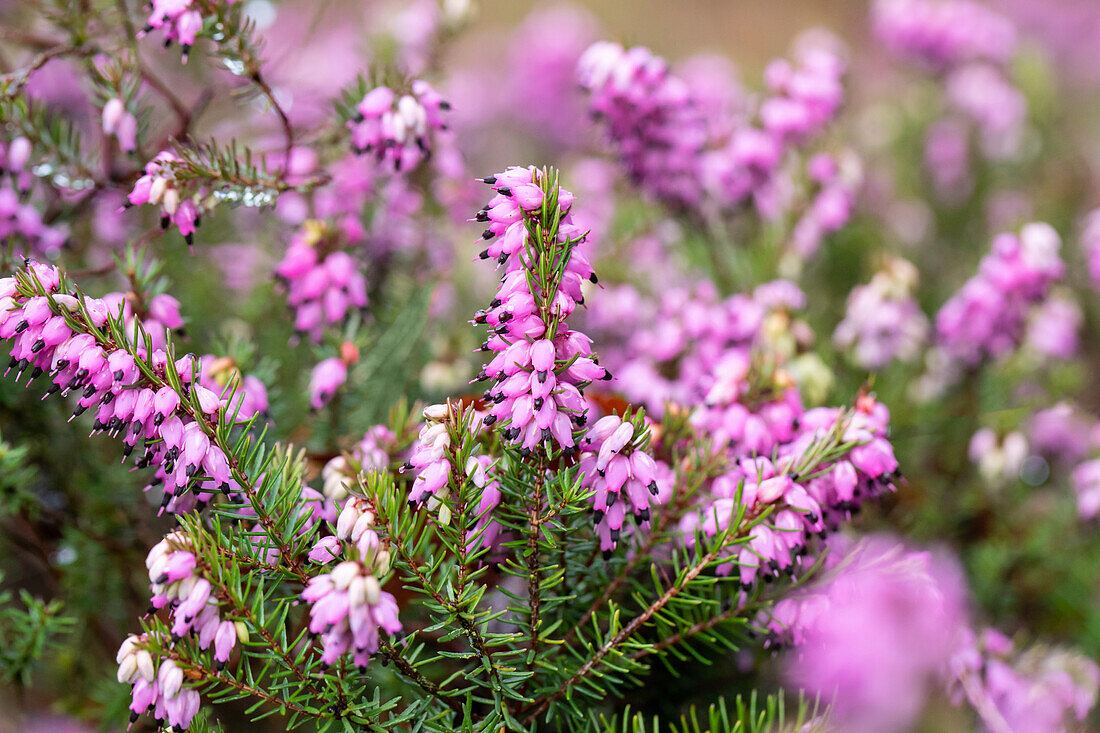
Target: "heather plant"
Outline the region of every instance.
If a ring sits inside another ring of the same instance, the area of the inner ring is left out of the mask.
[[[537,10],[511,33],[485,29],[479,9],[454,0],[323,4],[186,0],[38,1],[0,6],[0,336],[9,357],[0,388],[0,669],[20,726],[85,725],[142,730],[662,730],[759,731],[965,729],[1001,731],[1087,731],[1099,688],[1094,517],[1100,513],[1100,430],[1087,377],[1093,364],[1098,240],[1092,174],[1069,164],[1095,143],[1058,113],[1061,50],[1013,7],[968,0],[876,0],[864,12],[871,45],[853,48],[821,28],[798,34],[787,53],[742,78],[729,61],[709,54],[673,62],[569,5]]]

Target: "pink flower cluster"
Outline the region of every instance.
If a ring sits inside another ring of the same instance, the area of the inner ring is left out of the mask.
[[[639,526],[649,526],[651,501],[660,505],[672,493],[668,467],[660,466],[644,447],[645,432],[638,430],[633,422],[616,415],[608,415],[595,421],[581,440],[582,451],[579,458],[579,469],[584,487],[595,492],[592,499],[595,510],[595,526],[605,558],[609,557],[620,537],[624,521],[629,512]]]
[[[545,179],[546,174],[536,169],[515,167],[484,180],[494,189],[494,196],[475,218],[488,223],[482,238],[489,245],[480,255],[482,259],[494,258],[505,267],[505,274],[490,307],[477,313],[474,320],[493,329],[481,349],[496,354],[475,379],[492,381],[484,397],[489,406],[485,426],[497,424],[505,440],[518,444],[525,454],[551,439],[570,455],[575,452],[574,430],[583,426],[587,421],[582,389],[593,380],[610,380],[610,373],[596,362],[589,337],[566,326],[565,320],[583,300],[582,283],[597,281],[591,265],[578,247],[585,237],[570,218],[573,195]]]
[[[894,489],[898,465],[886,436],[890,416],[885,406],[867,395],[861,396],[854,411],[820,407],[803,412],[797,393],[793,388],[783,400],[765,403],[755,411],[736,401],[723,409],[705,408],[693,416],[692,423],[704,434],[714,436],[714,448],[725,450],[733,468],[712,481],[707,499],[696,514],[686,514],[680,525],[686,543],[694,544],[696,531],[712,537],[728,529],[742,506],[751,517],[773,504],[778,507],[766,523],[753,524],[746,542],[729,550],[735,562],[721,567],[726,574],[737,568],[743,588],[749,589],[759,578],[769,579],[782,573],[797,573],[814,537],[836,529],[866,502]],[[854,448],[838,458],[805,466],[805,458],[813,449],[837,437]]]
[[[410,488],[408,500],[411,505],[425,504],[430,511],[439,511],[441,524],[450,522],[450,506],[444,502],[450,495],[453,486],[470,485],[477,491],[477,505],[472,511],[476,521],[466,534],[467,552],[480,547],[491,551],[499,548],[504,528],[495,518],[494,513],[502,498],[499,482],[495,475],[494,458],[473,452],[462,467],[455,464],[457,446],[452,448],[451,430],[464,428],[474,435],[482,434],[487,426],[485,413],[473,408],[460,408],[457,402],[427,406],[424,411],[424,423],[412,448],[408,459],[401,468],[401,472],[415,471],[415,477]]]
[[[670,71],[666,62],[641,46],[629,50],[610,42],[595,43],[580,58],[577,75],[582,87],[590,93],[590,113],[606,126],[608,135],[631,180],[645,192],[675,208],[692,209],[733,208],[751,199],[763,215],[776,218],[789,204],[782,166],[788,152],[816,137],[835,116],[843,99],[842,78],[847,66],[830,43],[806,41],[797,50],[795,63],[777,59],[768,67],[765,77],[769,93],[752,115],[740,113],[735,116],[728,102],[709,103],[714,95],[704,87],[696,89]],[[812,222],[821,222],[821,236],[838,210],[847,219],[834,190],[805,224],[800,238],[810,240]]]
[[[815,254],[827,236],[840,230],[851,217],[862,176],[859,163],[854,153],[849,151],[845,156],[837,157],[822,153],[814,156],[807,162],[807,173],[813,192],[808,204],[791,232],[790,249],[802,259],[808,259]]]
[[[231,420],[247,420],[256,415],[266,415],[269,406],[266,388],[260,379],[253,375],[243,375],[234,359],[226,357],[218,357],[214,355],[204,355],[199,362],[199,382],[201,386],[217,394],[224,405],[224,414]]]
[[[371,504],[366,500],[353,496],[349,496],[335,519],[335,534],[320,538],[309,553],[310,560],[316,563],[325,564],[337,558],[352,556],[373,565],[380,576],[389,570],[390,554],[373,528],[375,517]]]
[[[172,659],[162,658],[157,665],[149,651],[144,648],[148,641],[147,634],[129,636],[120,647],[116,659],[119,665],[118,678],[120,682],[132,684],[132,695],[130,725],[137,721],[141,714],[150,711],[160,727],[166,724],[179,731],[186,730],[202,704],[198,690],[183,685],[184,679],[183,669]]]
[[[368,92],[357,106],[357,117],[348,123],[351,133],[353,148],[359,153],[372,153],[378,161],[390,163],[396,171],[411,171],[432,152],[432,133],[448,129],[443,115],[451,106],[426,81],[417,80],[412,83],[411,93],[399,95],[392,89],[383,85]]]
[[[408,502],[415,505],[427,500],[429,510],[437,510],[448,495],[452,471],[451,436],[448,427],[454,423],[449,404],[437,404],[424,409],[425,422],[421,428],[408,459],[401,468],[402,472],[414,470],[416,476],[410,489]],[[479,425],[470,427],[476,433]]]
[[[927,552],[912,552],[888,537],[870,537],[856,543],[834,542],[823,579],[808,591],[799,592],[778,602],[768,613],[762,614],[758,625],[768,630],[765,644],[773,649],[793,647],[783,666],[788,681],[811,695],[822,695],[839,729],[890,733],[911,730],[925,704],[928,694],[943,684],[946,667],[966,627],[966,589],[960,571],[952,560]]]
[[[1054,360],[1070,360],[1077,354],[1080,344],[1079,333],[1084,320],[1084,315],[1073,293],[1067,289],[1056,289],[1045,299],[1029,311],[1025,339],[1026,346],[1037,355]]]
[[[219,669],[225,665],[238,639],[239,630],[234,622],[222,619],[213,586],[201,573],[189,539],[183,532],[177,531],[168,535],[150,550],[146,560],[152,594],[151,609],[169,609],[172,622],[171,632],[176,639],[195,633],[201,650],[214,646],[214,659]]]
[[[985,4],[969,0],[876,0],[872,8],[873,29],[876,36],[893,55],[926,65],[933,69],[943,69],[971,61],[986,60],[1002,64],[1009,60],[1017,48],[1017,32],[1011,21]]]
[[[349,453],[347,457],[340,455],[328,461],[322,471],[323,485],[323,493],[327,499],[339,505],[349,496],[349,489],[353,485],[355,477],[361,472],[380,472],[389,470],[392,460],[397,448],[396,436],[390,428],[384,425],[375,425],[366,432],[363,438]]]
[[[698,179],[699,160],[707,143],[707,123],[694,104],[690,90],[684,81],[670,72],[667,62],[643,47],[627,49],[616,43],[601,41],[588,48],[578,60],[577,77],[582,87],[591,95],[589,105],[591,115],[607,127],[607,133],[632,182],[656,198],[677,207],[694,208],[700,203],[701,195]]]
[[[769,313],[802,306],[804,297],[797,287],[784,281],[761,285],[753,295],[736,294],[720,300],[713,283],[699,280],[689,287],[663,286],[656,301],[644,297],[627,284],[613,287],[587,309],[587,322],[596,328],[606,361],[616,374],[615,386],[632,403],[644,405],[651,415],[662,416],[667,402],[689,405],[704,401],[712,388],[727,377],[739,379],[734,373],[761,341]],[[772,299],[777,286],[787,293],[777,301]]]
[[[837,326],[832,338],[838,347],[851,350],[851,354],[856,363],[869,370],[880,370],[895,361],[909,362],[917,358],[930,330],[928,320],[911,294],[917,283],[918,271],[912,264],[899,258],[893,258],[867,284],[854,287],[848,297],[845,317]]]
[[[501,523],[495,520],[493,513],[501,501],[500,485],[494,474],[494,461],[490,456],[474,455],[467,460],[465,471],[467,478],[480,492],[476,512],[477,521],[467,534],[467,552],[477,547],[492,549],[498,547],[505,529]]]
[[[116,137],[119,147],[124,152],[132,152],[136,150],[137,121],[134,115],[126,109],[124,101],[118,97],[113,97],[105,103],[102,112],[102,127],[104,134]]]
[[[202,10],[205,3],[198,0],[152,0],[148,4],[151,9],[142,33],[147,33],[154,30],[163,30],[166,46],[177,40],[181,45],[183,62],[186,63],[191,48],[194,44],[196,38],[203,28],[204,20]],[[228,5],[233,3],[237,0],[214,0]]]
[[[197,202],[200,197],[198,193],[188,195],[183,193],[176,184],[169,165],[179,160],[177,156],[169,151],[162,151],[153,160],[146,164],[143,175],[136,181],[133,189],[128,195],[126,206],[136,206],[148,203],[161,208],[161,228],[166,229],[174,223],[189,246],[193,244],[195,232],[201,221],[201,211]]]
[[[1033,647],[1020,652],[1012,641],[995,629],[986,629],[977,634],[967,628],[957,650],[950,660],[951,683],[949,689],[956,704],[965,699],[973,706],[987,729],[1015,731],[1068,731],[1075,724],[1086,720],[1089,710],[1095,705],[1100,684],[1100,669],[1095,662],[1075,652],[1054,648]]]
[[[1100,290],[1100,209],[1095,209],[1085,216],[1082,225],[1079,241],[1079,245],[1086,258],[1088,272],[1094,290]]]
[[[172,296],[164,293],[159,293],[148,299],[148,302],[133,292],[114,292],[106,294],[102,299],[113,317],[121,312],[128,333],[132,333],[135,320],[149,336],[154,349],[164,349],[168,332],[182,333],[184,325],[178,300]]]
[[[35,290],[29,290],[14,277],[0,279],[0,338],[12,341],[10,369],[16,369],[19,377],[29,368],[29,381],[47,373],[52,383],[47,393],[80,393],[73,417],[91,409],[95,412],[94,431],[122,437],[126,457],[142,442],[137,467],[157,466],[151,486],[163,487],[162,507],[173,513],[208,504],[218,489],[229,494],[237,487],[224,451],[210,440],[212,422],[227,409],[228,394],[219,394],[193,381],[202,366],[189,354],[170,364],[163,349],[146,355],[143,342],[130,349],[113,343],[102,334],[111,310],[105,301],[86,297],[82,301],[62,288],[60,273],[51,266],[31,262],[26,273],[33,277]],[[171,388],[165,378],[168,369],[174,370],[184,390],[182,394]],[[150,381],[139,367],[134,354],[151,365],[158,381]],[[85,322],[81,304],[92,320]]]
[[[326,232],[324,225],[316,221],[308,221],[293,234],[283,260],[276,266],[275,275],[287,290],[287,302],[295,314],[295,330],[320,343],[325,326],[336,326],[342,323],[354,309],[365,309],[368,304],[366,280],[359,262],[333,241],[335,234]]]
[[[765,82],[770,94],[762,103],[758,112],[762,129],[785,146],[804,142],[821,133],[837,114],[844,97],[842,78],[846,71],[846,63],[836,49],[829,47],[829,43],[808,38],[796,50],[795,65],[783,59],[772,61],[765,70]]]
[[[0,141],[0,247],[8,249],[21,242],[25,248],[25,253],[54,257],[67,242],[69,234],[64,226],[52,226],[45,223],[40,212],[26,200],[34,183],[34,177],[29,168],[33,150],[30,141],[24,137],[18,137],[5,144]]]
[[[1082,720],[1096,701],[1100,669],[1093,661],[1071,652],[1037,646],[1018,654],[1010,640],[995,630],[972,631],[967,605],[967,588],[957,561],[941,553],[909,550],[890,537],[869,537],[853,542],[837,537],[829,541],[832,551],[826,559],[822,578],[813,585],[783,599],[758,617],[758,625],[766,631],[765,646],[774,650],[791,647],[784,664],[787,682],[828,701],[836,723],[846,730],[911,731],[933,691],[945,690],[956,703],[969,702],[985,729],[1003,731],[1064,731],[1071,719]]]
[[[977,128],[981,151],[989,160],[1011,160],[1021,151],[1027,120],[1027,101],[1023,93],[1007,79],[1002,70],[990,64],[971,64],[955,70],[947,77],[945,90],[947,99],[953,108]]]
[[[376,576],[374,565],[370,561],[347,560],[335,566],[332,571],[312,578],[302,593],[302,598],[310,604],[310,632],[322,635],[322,663],[332,665],[347,652],[352,651],[354,664],[365,671],[371,655],[377,652],[381,633],[394,634],[401,630],[396,600],[393,595],[383,590]]]
[[[976,137],[985,158],[996,161],[1016,158],[1022,150],[1027,120],[1027,99],[1011,80],[1009,65],[1018,48],[1016,28],[1011,20],[985,5],[971,0],[878,0],[873,7],[873,31],[891,54],[942,75],[948,113],[927,129],[925,140],[926,167],[938,194],[948,201],[958,201],[969,195],[972,185],[969,160],[971,126],[978,130]]]
[[[938,312],[935,323],[937,343],[951,358],[968,367],[974,367],[984,360],[997,358],[1014,350],[1022,341],[1029,307],[1046,298],[1052,284],[1063,276],[1064,264],[1059,255],[1060,238],[1051,226],[1041,223],[1030,223],[1021,228],[1019,234],[1001,234],[994,239],[990,254],[982,259],[978,274],[971,278]]]
[[[310,403],[313,410],[318,411],[331,401],[340,387],[346,383],[348,375],[348,366],[340,357],[331,357],[321,361],[312,369],[309,383]]]

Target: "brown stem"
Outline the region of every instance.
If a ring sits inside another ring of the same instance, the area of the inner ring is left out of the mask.
[[[697,623],[690,627],[663,639],[651,647],[634,652],[630,657],[633,661],[648,655],[662,651],[683,641],[699,633],[703,632],[737,616],[742,609],[733,607],[709,619]]]
[[[524,690],[533,677],[536,658],[538,653],[541,598],[541,579],[540,574],[538,544],[541,536],[542,514],[545,469],[545,456],[540,455],[534,489],[533,501],[529,503],[528,510],[527,568],[528,574],[529,616],[529,642],[528,669],[531,674],[524,683]]]
[[[276,98],[273,91],[266,81],[257,67],[253,72],[251,78],[269,102],[280,120],[285,140],[284,157],[282,169],[284,176],[288,169],[291,151],[294,145],[294,131],[287,114]]]

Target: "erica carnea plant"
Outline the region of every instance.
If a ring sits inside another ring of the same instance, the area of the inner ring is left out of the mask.
[[[668,60],[572,7],[537,8],[508,38],[486,38],[475,7],[455,0],[318,4],[259,0],[0,1],[0,326],[7,362],[0,388],[0,671],[32,726],[76,723],[40,718],[45,708],[106,727],[137,730],[724,731],[1085,730],[1099,689],[1094,518],[1100,511],[1100,437],[1089,382],[1100,244],[1091,175],[1068,151],[1096,148],[1063,114],[1042,70],[1064,62],[1049,34],[1038,43],[1022,9],[967,0],[876,0],[865,14],[870,36],[858,47],[816,28],[744,81],[724,57]]]

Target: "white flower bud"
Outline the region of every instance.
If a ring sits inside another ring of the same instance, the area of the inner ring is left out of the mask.
[[[9,169],[14,170],[23,170],[29,161],[32,151],[32,147],[30,141],[24,137],[19,137],[11,142],[8,149],[8,159]]]
[[[117,678],[120,683],[129,683],[134,680],[138,670],[136,656],[132,654],[124,657],[119,666],[117,673]]]
[[[116,97],[109,100],[104,106],[102,112],[102,121],[103,131],[108,134],[113,134],[117,131],[119,123],[126,112],[124,104],[121,99]]]
[[[365,577],[365,594],[367,602],[372,606],[380,604],[381,586],[377,579],[372,575]]]
[[[376,553],[374,563],[374,570],[377,575],[384,575],[389,571],[391,563],[391,556],[388,550],[383,549]]]
[[[448,405],[444,403],[429,405],[423,411],[424,419],[440,421],[446,418],[448,413]]]
[[[155,679],[155,671],[152,657],[147,650],[141,649],[135,654],[138,672],[146,681],[151,682]]]
[[[164,193],[162,200],[162,207],[168,215],[174,215],[178,209],[180,201],[179,192],[174,188],[169,188]]]
[[[362,576],[357,576],[350,584],[348,588],[348,601],[350,606],[354,607],[364,605],[367,601],[367,579]]]
[[[346,591],[352,580],[360,574],[360,567],[358,563],[354,561],[346,561],[339,564],[333,571],[331,576],[334,588],[339,591]]]
[[[162,176],[158,176],[154,180],[150,187],[148,202],[155,205],[159,204],[165,193],[168,187],[168,180]]]

